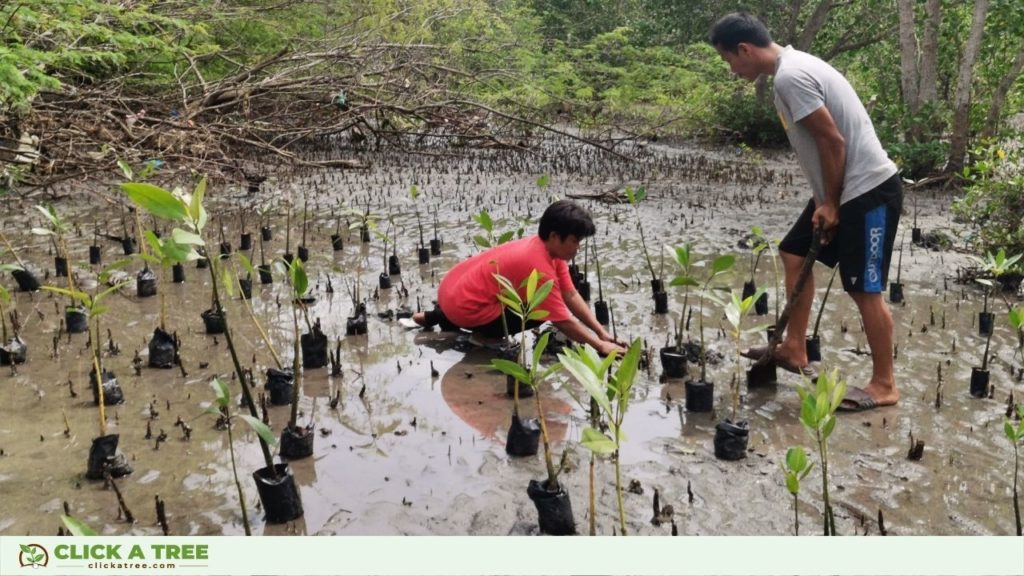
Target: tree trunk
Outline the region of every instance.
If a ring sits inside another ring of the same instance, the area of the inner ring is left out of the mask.
[[[946,173],[960,173],[964,165],[969,136],[970,124],[970,107],[973,70],[982,41],[984,26],[990,0],[975,0],[971,27],[967,43],[960,63],[958,81],[954,99],[954,113],[953,128],[950,144],[950,152],[946,167]]]
[[[815,40],[818,34],[825,24],[832,9],[834,4],[833,0],[821,0],[808,20],[795,45],[798,50],[809,51]]]
[[[1005,103],[1008,93],[1014,83],[1024,70],[1024,46],[1018,51],[1012,66],[1000,81],[993,95],[987,116],[986,125],[984,132],[984,136],[994,136],[998,128],[1003,106]]]
[[[911,0],[898,0],[899,39],[901,74],[901,85],[904,105],[911,115],[915,115],[919,108],[918,83],[919,79],[918,64],[918,50],[917,45],[914,6],[915,2]]]
[[[941,9],[941,0],[927,0],[925,7],[926,14],[925,27],[921,49],[919,70],[920,74],[920,82],[918,88],[919,105],[923,106],[937,99],[938,57],[938,40],[942,14]]]

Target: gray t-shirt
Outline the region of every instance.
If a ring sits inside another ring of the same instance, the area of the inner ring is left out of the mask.
[[[817,146],[811,134],[798,122],[822,106],[827,108],[846,144],[846,157],[844,183],[840,203],[844,204],[880,185],[899,171],[879,142],[869,115],[849,82],[829,64],[814,56],[787,46],[778,58],[774,83],[775,105],[790,142],[819,203],[825,200],[822,169]]]

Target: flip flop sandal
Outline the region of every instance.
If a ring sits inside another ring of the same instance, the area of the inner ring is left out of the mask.
[[[859,412],[873,409],[878,406],[875,400],[861,388],[853,387],[847,389],[846,394],[837,409],[837,411],[850,412]]]

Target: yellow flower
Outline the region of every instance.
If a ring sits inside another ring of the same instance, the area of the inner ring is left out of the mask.
[[[1000,160],[1001,160],[1005,159],[1006,155],[1005,151],[1001,148],[997,150],[996,155]]]

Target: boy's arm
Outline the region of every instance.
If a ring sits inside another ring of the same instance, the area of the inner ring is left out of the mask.
[[[555,322],[556,326],[574,341],[588,343],[600,352],[606,354],[613,350],[625,353],[625,348],[615,341],[613,337],[598,321],[589,307],[576,290],[569,290],[562,292],[563,300],[570,311],[578,320],[572,319],[561,322]],[[591,329],[592,333],[585,328]]]

